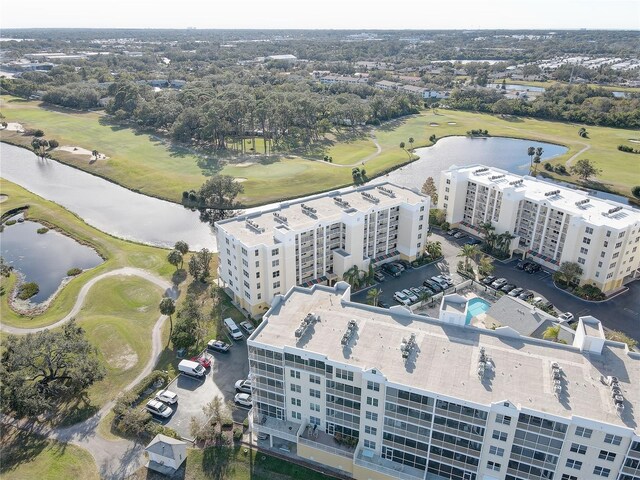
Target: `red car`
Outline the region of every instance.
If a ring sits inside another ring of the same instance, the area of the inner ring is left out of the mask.
[[[201,357],[195,357],[191,358],[191,361],[198,362],[203,368],[208,369],[211,367],[212,363],[210,359],[208,357],[204,356],[199,356]]]

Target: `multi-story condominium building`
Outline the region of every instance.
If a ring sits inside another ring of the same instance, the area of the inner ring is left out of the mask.
[[[599,479],[640,480],[640,440],[637,417],[640,406],[640,355],[629,351],[627,345],[606,340],[598,319],[581,316],[573,346],[524,337],[505,326],[493,331],[465,325],[468,306],[465,299],[455,294],[443,297],[438,318],[420,317],[399,306],[386,309],[350,302],[350,286],[341,281],[333,287],[316,285],[310,289],[296,286],[284,296],[279,295],[248,342],[252,390],[251,428],[272,447],[318,463],[358,479],[553,480]]]
[[[269,207],[216,224],[219,253],[219,277],[232,298],[251,315],[263,314],[275,295],[286,292],[293,286],[317,283],[332,283],[343,278],[345,272],[355,266],[366,271],[372,261],[376,264],[398,258],[413,260],[423,252],[427,238],[430,198],[414,191],[388,183],[351,187]]]
[[[441,173],[439,189],[439,196],[448,223],[478,235],[482,223],[491,222],[497,234],[508,232],[515,236],[509,250],[521,253],[548,268],[556,270],[564,262],[578,262],[583,271],[580,283],[592,284],[609,293],[637,276],[640,260],[640,211],[619,203],[596,198],[582,191],[564,187],[527,176],[518,176],[499,169],[478,165],[454,167]]]

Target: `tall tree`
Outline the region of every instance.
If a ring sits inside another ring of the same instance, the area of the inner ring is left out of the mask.
[[[465,244],[460,251],[457,256],[464,258],[464,262],[465,270],[467,270],[469,265],[469,260],[473,259],[479,254],[479,250],[477,245],[471,245]]]
[[[187,254],[189,251],[189,246],[187,242],[183,241],[177,241],[174,246],[174,249],[180,252],[183,256]]]
[[[557,271],[553,275],[553,279],[557,282],[563,282],[569,285],[573,285],[577,284],[583,272],[582,267],[578,263],[574,262],[567,262],[562,263]]]
[[[164,297],[161,301],[159,305],[159,309],[161,314],[169,317],[170,323],[170,327],[169,338],[171,335],[173,328],[172,316],[175,312],[175,303],[173,299],[168,297]]]
[[[569,169],[571,174],[576,175],[584,181],[588,181],[590,177],[599,175],[603,171],[597,168],[590,160],[585,158],[579,160],[573,165]]]
[[[408,140],[410,147],[411,149],[414,142],[415,141],[413,137],[410,137]]]
[[[379,297],[382,292],[382,291],[375,288],[371,288],[367,293],[367,299],[368,303],[374,306],[377,306],[378,301]]]
[[[176,272],[178,269],[178,265],[182,265],[183,261],[183,257],[181,253],[177,250],[171,250],[167,256],[167,258],[168,262],[176,267]]]
[[[426,195],[430,196],[432,205],[437,205],[438,199],[438,195],[437,190],[434,179],[430,175],[425,181],[422,187],[421,192]]]
[[[351,285],[355,291],[360,285],[360,271],[357,265],[354,265],[346,271],[343,275],[343,279]]]
[[[527,154],[530,158],[530,167],[529,171],[531,172],[531,171],[533,167],[533,158],[535,155],[536,151],[535,147],[531,146],[527,148]]]
[[[559,334],[560,332],[560,328],[559,324],[554,326],[549,326],[543,333],[543,339],[548,340],[555,342],[559,341],[558,340]]]
[[[201,282],[205,282],[207,278],[210,274],[210,264],[213,258],[213,253],[206,248],[202,248],[196,255],[199,266],[199,273],[198,277]]]
[[[87,340],[84,330],[72,319],[59,330],[53,331],[48,329],[37,333],[20,336],[9,335],[6,340],[0,362],[0,373],[2,380],[0,387],[0,401],[3,411],[14,411],[17,415],[36,416],[43,413],[56,411],[59,405],[69,400],[83,397],[90,386],[104,378],[105,370],[98,358],[96,349]]]
[[[213,222],[227,218],[234,214],[233,210],[241,206],[236,202],[236,198],[239,194],[244,192],[244,187],[231,176],[223,175],[214,175],[205,182],[201,187],[198,193],[198,197],[200,201],[200,206],[206,213],[206,218]]]

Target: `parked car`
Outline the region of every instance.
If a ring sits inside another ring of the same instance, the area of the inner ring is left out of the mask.
[[[230,318],[224,318],[223,323],[230,335],[234,340],[243,340],[244,336],[234,321]]]
[[[149,400],[146,405],[146,410],[152,414],[164,418],[168,418],[173,412],[172,408],[157,400]]]
[[[385,280],[385,276],[381,273],[379,272],[375,272],[374,275],[374,279],[378,282],[384,282]]]
[[[418,300],[420,299],[423,294],[425,290],[425,288],[423,287],[413,287],[409,289],[412,292],[417,296]]]
[[[519,293],[518,298],[527,301],[534,297],[534,295],[531,291],[525,290],[520,294]]]
[[[544,301],[543,297],[537,296],[533,298],[532,298],[530,303],[531,303],[534,305],[536,305]]]
[[[410,302],[409,298],[403,293],[398,291],[399,292],[395,292],[393,297],[397,302],[407,306]]]
[[[492,283],[496,280],[496,276],[490,275],[481,280],[482,283],[486,285],[490,285]]]
[[[423,286],[424,286],[430,289],[435,293],[437,293],[443,291],[443,289],[441,285],[440,284],[429,279],[425,279],[423,282]]]
[[[529,264],[530,263],[522,260],[521,260],[517,262],[516,267],[518,269],[522,270],[526,267],[525,266]]]
[[[402,272],[395,264],[389,263],[387,264],[386,264],[382,267],[384,271],[388,273],[390,275],[396,277],[400,276]]]
[[[223,353],[227,353],[230,349],[231,347],[232,346],[220,340],[213,339],[208,342],[207,349],[208,347],[208,349]]]
[[[508,295],[512,297],[517,297],[522,293],[524,289],[520,287],[517,287],[509,292]]]
[[[574,320],[574,316],[573,314],[569,312],[565,312],[558,316],[559,319],[568,323],[570,323]]]
[[[237,393],[234,397],[234,402],[241,407],[250,408],[252,407],[252,404],[251,395],[247,393]]]
[[[210,359],[204,355],[200,356],[192,357],[191,360],[192,361],[200,364],[203,368],[207,369],[211,367],[212,363]]]
[[[263,432],[259,432],[257,435],[258,440],[259,440],[263,441],[268,439],[269,438],[269,434]]]
[[[532,274],[537,272],[541,270],[541,266],[539,264],[535,263],[528,263],[528,264],[524,266],[524,269],[527,273]]]
[[[236,392],[246,393],[250,394],[251,392],[251,380],[249,379],[240,379],[242,380],[238,380],[235,384],[235,388]]]
[[[400,270],[400,272],[406,271],[405,270],[405,266],[398,262],[393,262],[392,265],[393,265]]]
[[[248,335],[250,335],[254,332],[255,328],[250,322],[245,320],[245,321],[240,322],[240,327],[246,331]]]
[[[460,230],[453,228],[455,229],[450,229],[447,233],[448,235],[452,236],[456,234]]]
[[[203,377],[205,374],[205,368],[198,362],[187,360],[181,360],[178,366],[178,369],[180,372],[190,376],[199,377]]]
[[[545,300],[546,301],[541,302],[537,305],[538,307],[539,308],[545,310],[550,310],[554,309],[554,305],[550,302]]]
[[[508,293],[512,290],[516,288],[516,285],[512,284],[507,284],[505,285],[504,285],[499,289],[503,292]]]
[[[469,240],[464,243],[467,245],[478,245],[482,243],[482,240],[475,238],[470,238]]]
[[[410,270],[408,269],[412,268],[409,261],[403,260],[399,260],[395,263],[397,263],[402,266],[405,270]]]
[[[466,237],[466,234],[463,232],[459,231],[452,236],[456,239],[460,239]]]
[[[402,290],[402,292],[405,296],[409,298],[410,302],[414,303],[418,301],[418,296],[414,294],[411,290],[407,289]]]
[[[387,309],[390,308],[390,305],[387,303],[383,301],[378,301],[377,304],[378,307],[385,308]]]
[[[167,390],[160,390],[155,394],[155,399],[166,404],[170,404],[171,405],[177,403],[178,399],[178,395],[174,392]]]
[[[435,282],[443,288],[441,289],[445,289],[449,287],[449,283],[443,278],[439,276],[433,276],[432,275],[431,280]]]
[[[451,276],[447,274],[440,274],[439,276],[445,280],[450,286],[454,285],[454,282]]]
[[[505,278],[498,278],[498,279],[494,281],[491,285],[494,289],[499,289],[503,286],[507,284],[507,279]]]

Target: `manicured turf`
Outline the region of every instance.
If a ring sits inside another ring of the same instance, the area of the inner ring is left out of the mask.
[[[352,183],[351,166],[377,152],[373,141],[364,136],[349,142],[333,143],[328,137],[325,147],[317,146],[312,153],[302,156],[320,159],[325,155],[333,156],[333,164],[294,156],[271,157],[247,156],[244,162],[219,163],[214,153],[208,161],[198,157],[183,149],[169,148],[149,135],[135,133],[131,130],[107,125],[100,113],[82,113],[41,108],[39,103],[2,96],[0,104],[7,120],[43,129],[47,137],[58,139],[62,145],[76,145],[90,150],[96,148],[111,159],[90,164],[88,159],[68,153],[53,152],[59,159],[147,194],[179,201],[184,190],[197,189],[211,173],[219,172],[241,178],[246,192],[237,198],[246,205],[255,205],[327,190]],[[605,183],[604,187],[628,196],[632,187],[640,183],[640,176],[635,156],[617,151],[617,145],[637,136],[634,131],[599,127],[587,127],[591,139],[582,139],[576,134],[581,125],[520,118],[503,118],[498,116],[440,109],[437,115],[430,111],[390,122],[369,132],[374,134],[382,149],[381,153],[366,163],[365,169],[369,178],[408,161],[410,155],[399,147],[400,142],[408,143],[410,136],[415,139],[414,147],[430,145],[429,137],[433,134],[438,136],[463,135],[470,129],[487,129],[491,135],[516,137],[562,144],[570,148],[567,154],[554,160],[554,164],[565,161],[587,145],[591,145],[591,150],[581,154],[578,158],[591,158],[605,171],[599,180]],[[16,133],[2,132],[2,138],[9,142],[29,144],[30,139]],[[256,150],[261,153],[261,144],[258,140]]]
[[[553,85],[569,85],[564,82],[557,82],[552,80],[546,81],[532,81],[514,80],[506,79],[506,84],[515,84],[522,85],[537,86],[547,88]],[[609,91],[634,92],[635,93],[640,92],[640,88],[636,87],[613,86],[609,86],[593,84],[587,84],[594,88],[602,88]],[[501,84],[503,80],[497,80],[494,82],[489,83],[494,83]]]
[[[71,479],[96,480],[100,478],[96,465],[91,455],[85,450],[75,446],[45,439],[35,433],[20,431],[10,427],[2,428],[2,462],[0,462],[0,477],[4,480],[25,480],[29,479],[48,480]]]
[[[166,260],[167,251],[159,248],[145,246],[114,238],[86,224],[75,215],[56,204],[43,199],[8,181],[0,178],[0,191],[10,197],[0,204],[0,214],[18,206],[29,205],[27,217],[54,225],[69,235],[82,242],[93,246],[106,260],[103,264],[76,277],[65,286],[46,312],[33,318],[17,314],[10,309],[7,302],[8,293],[12,285],[14,274],[8,279],[0,277],[0,286],[5,286],[6,293],[0,297],[0,315],[4,324],[22,327],[38,327],[48,325],[62,318],[68,313],[75,302],[79,291],[83,284],[98,274],[124,266],[130,266],[148,270],[170,279],[174,269]],[[92,290],[92,294],[107,296],[108,290],[104,290],[100,281]]]

